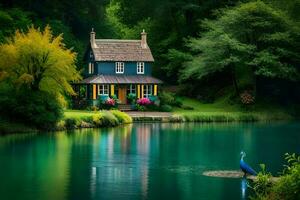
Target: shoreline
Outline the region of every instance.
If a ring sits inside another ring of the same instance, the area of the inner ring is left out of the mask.
[[[141,112],[141,116],[132,116],[126,112],[125,114],[131,118],[124,121],[122,118],[116,118],[111,121],[109,120],[105,122],[98,122],[95,116],[99,113],[93,113],[91,116],[87,117],[86,116],[81,118],[69,116],[58,122],[56,126],[52,129],[48,130],[40,129],[24,125],[20,123],[12,122],[5,120],[0,120],[0,135],[24,133],[33,132],[43,132],[41,131],[51,132],[82,129],[89,128],[98,128],[117,127],[121,125],[127,124],[138,123],[254,123],[261,122],[265,123],[276,122],[284,122],[295,121],[298,119],[289,115],[280,115],[282,116],[271,115],[274,117],[269,117],[269,115],[265,115],[257,113],[234,113],[229,112],[227,113],[218,114],[216,113],[198,113],[182,114],[170,113],[169,116],[164,115],[160,116],[151,116]]]

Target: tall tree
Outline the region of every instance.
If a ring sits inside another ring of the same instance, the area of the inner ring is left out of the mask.
[[[75,67],[75,62],[76,54],[70,50],[66,49],[62,41],[62,36],[53,37],[50,30],[50,27],[46,27],[42,33],[38,28],[30,27],[27,33],[17,31],[14,37],[11,38],[7,43],[0,45],[0,75],[2,79],[10,82],[17,88],[24,87],[33,91],[43,91],[54,95],[59,98],[63,96],[65,93],[69,94],[73,94],[73,90],[69,82],[78,80],[80,76]]]
[[[253,77],[255,87],[255,76],[261,76],[271,78],[276,78],[293,81],[299,80],[300,46],[299,28],[293,20],[283,12],[261,1],[252,2],[241,4],[233,8],[224,9],[219,12],[216,20],[205,20],[202,24],[207,31],[201,34],[199,38],[190,39],[187,45],[192,51],[193,59],[185,63],[185,67],[181,72],[181,80],[189,79],[191,78],[200,80],[204,77],[211,74],[229,69],[233,77],[235,87],[238,91],[236,76],[240,75],[236,72],[248,72],[247,77]]]

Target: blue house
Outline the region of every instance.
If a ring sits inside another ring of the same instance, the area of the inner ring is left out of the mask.
[[[159,85],[162,84],[162,81],[151,76],[152,67],[154,60],[150,49],[147,43],[147,35],[145,31],[141,32],[141,40],[126,40],[104,39],[95,39],[95,33],[93,30],[90,34],[90,44],[86,52],[85,57],[86,64],[84,74],[84,80],[74,86],[86,87],[86,92],[85,97],[95,105],[98,101],[97,99],[108,96],[117,96],[121,104],[127,104],[128,100],[127,98],[129,94],[135,94],[137,98],[157,96]]]

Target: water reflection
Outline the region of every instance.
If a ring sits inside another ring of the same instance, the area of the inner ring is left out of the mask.
[[[246,196],[247,186],[248,188],[247,182],[247,178],[245,177],[244,176],[241,180],[241,191],[242,199],[247,199]]]
[[[267,163],[274,170],[282,166],[282,162],[276,158],[286,152],[299,152],[299,137],[300,126],[279,126],[273,127],[250,124],[179,124],[155,123],[153,124],[137,124],[105,129],[91,129],[51,134],[35,134],[0,137],[0,181],[0,200],[11,199],[73,199],[189,199],[243,199],[247,199],[247,184],[246,180],[203,177],[202,172],[208,170],[238,170],[239,153],[242,148],[248,152],[247,162],[255,166],[261,162]],[[264,152],[259,155],[255,152]]]
[[[98,142],[93,142],[94,146],[92,154],[90,181],[91,179],[90,189],[92,197],[96,199],[99,198],[104,197],[110,194],[114,198],[119,198],[122,196],[129,196],[135,193],[138,194],[140,193],[142,197],[146,198],[148,189],[148,176],[149,156],[151,149],[150,140],[151,134],[151,129],[156,126],[150,126],[141,124],[135,126],[129,125],[116,129],[108,129],[103,133],[101,134],[101,138],[97,138]],[[110,185],[114,183],[112,188]],[[101,153],[94,153],[99,152]]]

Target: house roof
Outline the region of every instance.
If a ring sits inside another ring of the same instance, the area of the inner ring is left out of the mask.
[[[141,44],[141,40],[124,40],[104,39],[97,39],[95,40],[96,46],[92,46],[93,54],[94,52],[95,61],[136,61],[153,62],[154,60],[150,48],[147,46],[146,48],[142,48]]]
[[[79,82],[82,84],[161,84],[164,83],[160,80],[150,76],[138,75],[96,75],[87,78]]]

